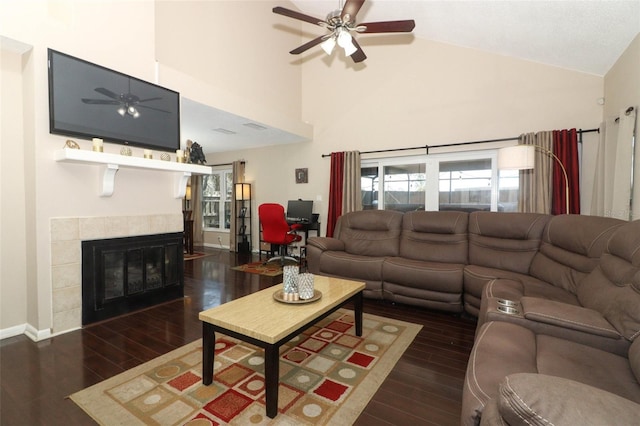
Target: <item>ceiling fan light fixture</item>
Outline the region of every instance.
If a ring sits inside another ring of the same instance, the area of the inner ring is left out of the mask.
[[[124,106],[120,106],[117,110],[117,111],[120,115],[124,117],[126,113],[126,110]]]
[[[358,50],[356,46],[354,45],[352,41],[350,41],[344,48],[345,53],[347,56],[351,56],[353,54]]]
[[[337,31],[338,33],[337,38],[337,42],[339,46],[346,49],[348,45],[353,45],[352,41],[352,37],[350,33],[346,30],[338,27]]]
[[[332,52],[336,44],[336,40],[333,36],[321,43],[321,47],[325,52],[327,55],[331,55]]]

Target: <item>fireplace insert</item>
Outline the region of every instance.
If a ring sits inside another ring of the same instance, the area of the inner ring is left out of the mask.
[[[82,241],[82,321],[83,325],[106,319],[160,303],[182,297],[184,293],[182,232],[121,238]]]

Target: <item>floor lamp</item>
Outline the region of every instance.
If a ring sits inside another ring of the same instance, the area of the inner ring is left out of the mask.
[[[559,165],[562,171],[565,182],[566,214],[570,213],[569,205],[570,203],[570,198],[568,176],[565,168],[560,159],[551,151],[537,145],[518,145],[498,149],[498,170],[519,170],[534,169],[534,157],[536,149],[552,157]]]

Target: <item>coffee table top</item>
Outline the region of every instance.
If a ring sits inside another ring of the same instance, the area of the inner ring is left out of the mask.
[[[277,342],[298,328],[332,309],[364,289],[366,283],[343,279],[315,275],[314,280],[314,288],[322,293],[321,300],[304,304],[287,304],[274,300],[273,295],[276,291],[282,290],[282,284],[277,285],[226,303],[199,313],[199,320],[272,344]]]

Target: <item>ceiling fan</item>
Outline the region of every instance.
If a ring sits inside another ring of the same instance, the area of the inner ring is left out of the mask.
[[[166,113],[170,113],[170,111],[160,109],[144,105],[141,105],[142,103],[162,99],[161,97],[157,97],[142,99],[131,93],[131,81],[129,78],[129,91],[125,94],[118,94],[106,88],[100,87],[93,89],[97,92],[112,99],[98,99],[82,98],[82,103],[93,105],[119,105],[117,112],[122,116],[130,115],[134,118],[138,118],[140,115],[138,108],[145,108]]]
[[[326,28],[329,33],[316,38],[291,51],[290,54],[299,54],[319,44],[327,54],[331,54],[336,44],[344,49],[346,54],[352,58],[356,63],[364,61],[367,57],[351,33],[376,33],[411,32],[415,26],[414,20],[387,21],[356,24],[356,16],[366,0],[346,0],[343,7],[329,13],[324,21],[283,7],[272,8],[274,13],[303,21]]]

